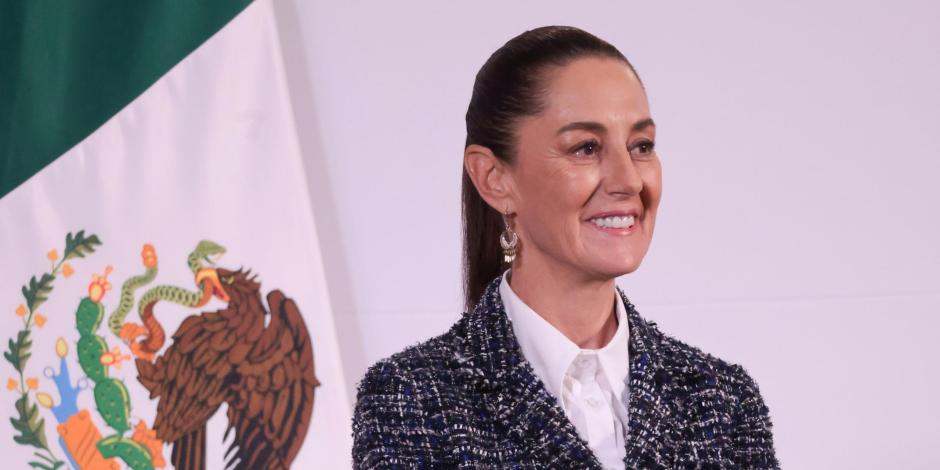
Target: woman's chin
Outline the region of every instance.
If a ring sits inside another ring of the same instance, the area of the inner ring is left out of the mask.
[[[618,276],[630,273],[636,271],[639,267],[646,253],[646,246],[641,246],[640,240],[634,240],[628,243],[601,243],[591,247],[589,260],[584,260],[594,268],[589,271],[609,273]]]
[[[608,278],[614,278],[628,274],[637,270],[641,264],[642,258],[629,257],[621,258],[610,257],[605,259],[596,260],[590,268],[586,267],[585,271],[599,273]]]

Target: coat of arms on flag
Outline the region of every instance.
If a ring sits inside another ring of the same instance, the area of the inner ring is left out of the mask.
[[[67,234],[62,258],[55,249],[48,252],[50,271],[31,278],[22,289],[24,301],[15,309],[23,327],[10,339],[4,357],[20,375],[9,379],[7,387],[18,392],[15,405],[18,415],[11,419],[17,444],[35,447],[33,467],[55,469],[67,462],[79,469],[117,468],[112,459],[119,459],[131,469],[164,468],[163,444],[171,445],[170,460],[177,469],[205,466],[206,421],[226,403],[229,432],[234,436],[227,449],[227,466],[288,468],[295,458],[309,426],[317,385],[310,334],[295,302],[276,289],[266,295],[269,312],[262,303],[260,285],[248,269],[229,270],[216,265],[213,259],[226,251],[221,244],[202,239],[185,259],[194,277],[194,287],[157,284],[159,264],[154,245],[144,244],[141,253],[141,273],[126,278],[116,290],[111,281],[112,265],[90,277],[86,295],[75,301],[74,334],[48,342],[41,332],[48,318],[39,309],[54,292],[55,280],[75,274],[71,262],[91,254],[101,242],[97,235]],[[155,311],[159,303],[174,303],[197,311],[214,297],[226,303],[224,309],[192,313],[170,337],[171,345],[159,354],[168,338]],[[54,347],[59,363],[41,365],[56,390],[44,389],[26,372],[34,347]],[[132,417],[131,387],[145,388],[158,403],[154,418]],[[137,368],[137,384],[111,376],[110,370],[123,367]],[[45,419],[39,416],[37,405],[51,410],[56,421],[51,437],[46,435]],[[77,397],[84,392],[93,395],[94,407],[79,407]],[[127,318],[136,310],[140,324]],[[116,305],[109,309],[105,298],[112,297]]]

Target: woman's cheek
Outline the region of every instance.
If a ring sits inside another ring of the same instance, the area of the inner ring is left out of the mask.
[[[600,183],[600,175],[596,168],[585,167],[570,171],[566,183],[566,194],[569,206],[574,209],[580,211],[597,192],[598,187]]]

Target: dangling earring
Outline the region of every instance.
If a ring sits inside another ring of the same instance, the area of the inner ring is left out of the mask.
[[[516,233],[511,228],[510,223],[508,218],[509,212],[507,207],[507,211],[503,214],[503,218],[506,229],[500,235],[499,241],[504,255],[504,263],[511,264],[517,255],[518,247],[518,238]],[[507,233],[509,238],[507,240]]]

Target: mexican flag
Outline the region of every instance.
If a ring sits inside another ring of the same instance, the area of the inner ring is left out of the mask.
[[[0,4],[0,266],[0,416],[0,440],[5,468],[143,469],[156,468],[348,468],[350,464],[350,412],[318,240],[286,79],[272,1],[70,1],[34,0]]]

